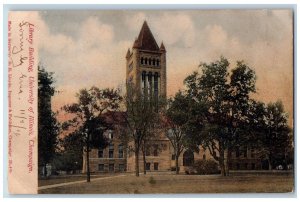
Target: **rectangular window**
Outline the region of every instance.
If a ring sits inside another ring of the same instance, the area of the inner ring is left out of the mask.
[[[103,158],[103,151],[104,150],[100,149],[98,151],[98,158]]]
[[[110,172],[114,171],[114,164],[109,164],[109,170]]]
[[[118,146],[119,158],[123,158],[124,157],[123,150],[123,145],[122,144]]]
[[[109,158],[114,158],[114,144],[111,143],[109,146]]]
[[[104,164],[99,164],[98,167],[99,172],[100,171],[104,171]]]
[[[149,172],[151,165],[151,163],[146,163],[146,170],[148,170]]]
[[[113,155],[114,151],[113,150],[109,150],[109,158],[114,158],[114,153]]]
[[[175,160],[175,154],[172,154],[172,160]]]
[[[158,89],[158,75],[159,74],[155,73],[154,78],[154,89],[155,95],[157,95]]]
[[[119,171],[124,171],[124,164],[119,164]]]
[[[154,163],[154,170],[158,170],[158,166],[159,164],[158,163]]]

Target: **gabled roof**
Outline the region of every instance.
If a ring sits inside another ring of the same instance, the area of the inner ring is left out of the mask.
[[[144,22],[138,37],[135,41],[133,47],[134,48],[138,48],[143,50],[158,51],[159,51],[159,48],[148,25],[146,21],[144,21]]]

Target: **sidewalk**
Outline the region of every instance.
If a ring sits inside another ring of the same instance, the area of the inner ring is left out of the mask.
[[[75,181],[71,182],[61,183],[57,184],[49,185],[38,187],[38,190],[42,190],[52,188],[64,186],[71,185],[75,184],[86,183],[86,180],[78,180],[80,181]],[[118,175],[116,176],[112,176],[102,177],[91,179],[91,182],[98,181],[104,179],[108,179],[112,178],[123,177],[127,175]]]

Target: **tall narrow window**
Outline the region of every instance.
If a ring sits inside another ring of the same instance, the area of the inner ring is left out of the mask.
[[[151,65],[152,61],[150,57],[149,60],[149,65]]]
[[[157,71],[154,75],[154,92],[155,98],[158,98],[158,75]]]
[[[100,171],[104,171],[104,164],[98,164],[98,170]]]
[[[142,93],[145,93],[146,85],[146,73],[144,70],[142,73],[142,85],[141,83],[142,87]]]
[[[159,66],[160,61],[157,59],[157,66]]]
[[[123,144],[121,144],[118,146],[119,158],[123,158],[124,157],[123,150]]]
[[[98,158],[103,158],[103,149],[99,149],[98,152]]]
[[[148,61],[147,57],[146,59],[145,57],[145,63],[147,66]]]
[[[119,164],[119,170],[120,172],[124,171],[124,167],[125,169],[124,164]]]
[[[154,164],[154,170],[158,170],[158,167],[159,165],[156,161]]]
[[[109,171],[112,172],[114,171],[114,164],[109,164]]]
[[[147,161],[146,166],[146,170],[148,170],[149,172],[151,165],[151,163],[148,163]]]
[[[141,64],[144,64],[144,59],[145,58],[141,57]]]
[[[109,146],[109,158],[114,158],[114,146],[115,145],[111,144]]]
[[[153,91],[152,87],[153,88],[152,84],[153,86],[152,81],[152,74],[153,73],[149,72],[148,77],[149,87],[148,94],[149,96],[152,95],[152,89]]]
[[[154,58],[152,61],[153,66],[156,66],[156,60]]]

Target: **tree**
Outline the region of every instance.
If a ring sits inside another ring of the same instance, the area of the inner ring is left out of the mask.
[[[56,170],[63,170],[68,172],[70,171],[74,171],[79,170],[82,168],[83,158],[82,160],[83,155],[84,143],[83,145],[81,134],[76,131],[75,131],[60,139],[60,152],[56,154],[56,156],[54,159],[53,163]]]
[[[208,149],[210,153],[219,164],[221,169],[221,173],[224,177],[229,174],[229,169],[228,165],[229,161],[228,155],[234,147],[241,146],[244,142],[243,136],[246,132],[242,131],[247,120],[247,113],[251,103],[250,94],[255,92],[255,72],[241,61],[238,61],[236,67],[229,74],[229,61],[222,57],[218,61],[208,64],[204,63],[200,65],[202,73],[195,72],[184,80],[187,87],[187,94],[191,97],[189,98],[197,103],[203,103],[205,107],[202,107],[202,110],[197,109],[197,104],[195,110],[205,115],[205,126],[200,135],[203,146]],[[196,121],[193,125],[199,125]]]
[[[103,148],[109,144],[106,137],[102,133],[108,129],[112,128],[112,125],[108,123],[105,118],[105,113],[119,110],[122,98],[119,94],[119,90],[109,89],[100,89],[96,87],[91,87],[89,90],[85,89],[80,90],[76,96],[78,100],[77,102],[70,105],[66,105],[62,108],[67,112],[73,114],[74,118],[71,119],[64,123],[64,130],[70,130],[70,126],[74,132],[73,134],[79,135],[79,140],[84,146],[84,151],[86,156],[87,174],[87,182],[90,182],[90,180],[89,152],[90,152],[92,148]]]
[[[289,149],[292,148],[292,133],[291,129],[288,125],[288,117],[285,111],[284,112],[284,107],[281,101],[278,101],[274,103],[269,103],[266,107],[264,104],[264,111],[263,118],[260,123],[258,129],[260,132],[257,137],[258,141],[258,145],[260,148],[260,155],[266,158],[268,162],[270,171],[277,165],[282,165],[287,169],[287,154]]]
[[[56,119],[55,114],[51,109],[51,97],[55,94],[55,89],[53,85],[54,81],[53,77],[53,73],[47,72],[44,68],[39,65],[38,70],[38,135],[38,163],[40,167],[41,165],[46,172],[46,164],[50,163],[53,158],[55,154],[57,143],[57,138],[59,131],[59,124]]]
[[[178,161],[179,157],[183,151],[183,150],[188,148],[194,151],[195,147],[191,149],[192,147],[191,143],[195,141],[189,141],[192,136],[190,135],[192,130],[191,129],[192,126],[191,121],[195,122],[197,120],[197,116],[194,116],[193,112],[191,111],[191,107],[192,103],[183,92],[179,91],[175,96],[176,97],[168,99],[168,107],[164,116],[162,124],[164,129],[165,129],[165,133],[167,137],[170,141],[172,145],[174,150],[175,160],[176,174],[180,173],[179,172],[179,168]],[[202,129],[198,127],[198,132]],[[200,120],[198,123],[201,124]]]
[[[147,135],[151,134],[151,128],[156,121],[159,114],[161,107],[160,99],[155,100],[154,97],[147,94],[147,90],[142,94],[139,89],[128,83],[127,88],[127,93],[125,97],[126,113],[124,117],[128,131],[129,141],[133,141],[134,145],[135,165],[135,173],[138,178],[139,174],[139,153],[141,150],[143,145],[146,146],[146,139]],[[145,165],[145,157],[144,159],[144,167]],[[143,153],[145,154],[146,147]]]

